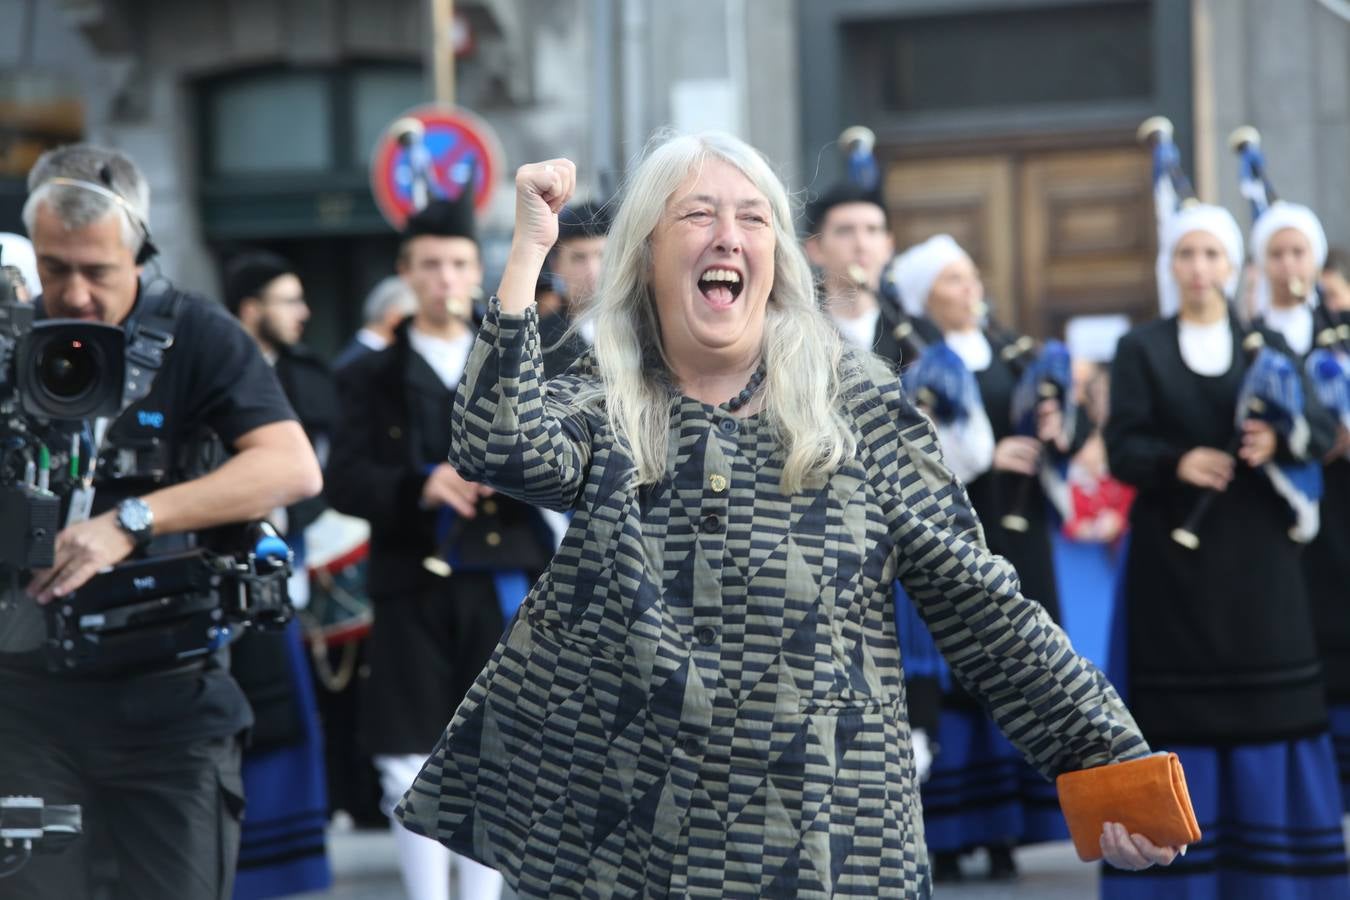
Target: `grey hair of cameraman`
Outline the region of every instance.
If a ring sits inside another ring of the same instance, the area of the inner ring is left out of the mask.
[[[403,315],[411,315],[416,309],[416,300],[411,287],[401,276],[386,276],[375,285],[367,296],[363,308],[363,323],[368,324],[383,322],[390,311],[398,309]]]
[[[47,151],[37,161],[28,174],[28,198],[22,210],[22,219],[28,234],[33,235],[38,205],[44,203],[68,229],[79,229],[114,214],[120,219],[123,243],[135,254],[139,252],[147,236],[140,225],[148,224],[150,195],[149,185],[139,168],[127,157],[117,151],[88,144],[73,144]],[[95,190],[47,182],[56,177],[75,179],[107,188],[122,198],[125,206]]]

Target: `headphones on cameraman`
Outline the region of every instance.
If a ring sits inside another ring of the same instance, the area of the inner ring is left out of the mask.
[[[143,266],[159,253],[152,240],[148,224],[134,209],[128,200],[112,188],[112,175],[108,166],[103,164],[98,172],[102,184],[87,180],[64,176],[55,176],[44,181],[42,185],[55,185],[77,188],[93,192],[111,201],[121,209],[128,219],[141,232],[142,242],[135,258],[135,265]]]

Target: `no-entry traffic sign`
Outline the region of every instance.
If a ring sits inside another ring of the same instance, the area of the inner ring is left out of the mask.
[[[455,199],[466,189],[473,189],[475,209],[481,213],[488,204],[504,166],[500,145],[493,130],[480,118],[464,109],[442,104],[426,104],[408,111],[395,120],[382,134],[372,153],[370,175],[372,193],[383,216],[397,230],[401,230],[408,215],[435,198]]]

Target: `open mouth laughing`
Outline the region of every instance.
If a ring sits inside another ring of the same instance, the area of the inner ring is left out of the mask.
[[[715,266],[706,270],[697,281],[699,290],[710,305],[717,309],[728,309],[739,296],[743,289],[744,283],[740,271],[724,266]]]

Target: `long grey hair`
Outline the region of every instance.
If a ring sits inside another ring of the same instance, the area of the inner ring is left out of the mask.
[[[789,494],[831,473],[856,452],[856,437],[840,406],[842,378],[858,357],[846,351],[838,332],[817,304],[811,270],[796,240],[787,192],[764,157],[743,141],[722,132],[672,137],[652,148],[629,180],[610,232],[599,290],[583,315],[595,322],[595,353],[602,383],[582,401],[605,405],[612,428],[628,442],[639,484],[655,483],[665,476],[671,416],[670,389],[673,376],[663,354],[658,318],[649,280],[652,267],[651,238],[673,193],[708,160],[719,158],[742,172],[769,201],[776,243],[773,287],[768,298],[761,357],[765,369],[763,421],[775,431],[784,459],[781,489]]]

